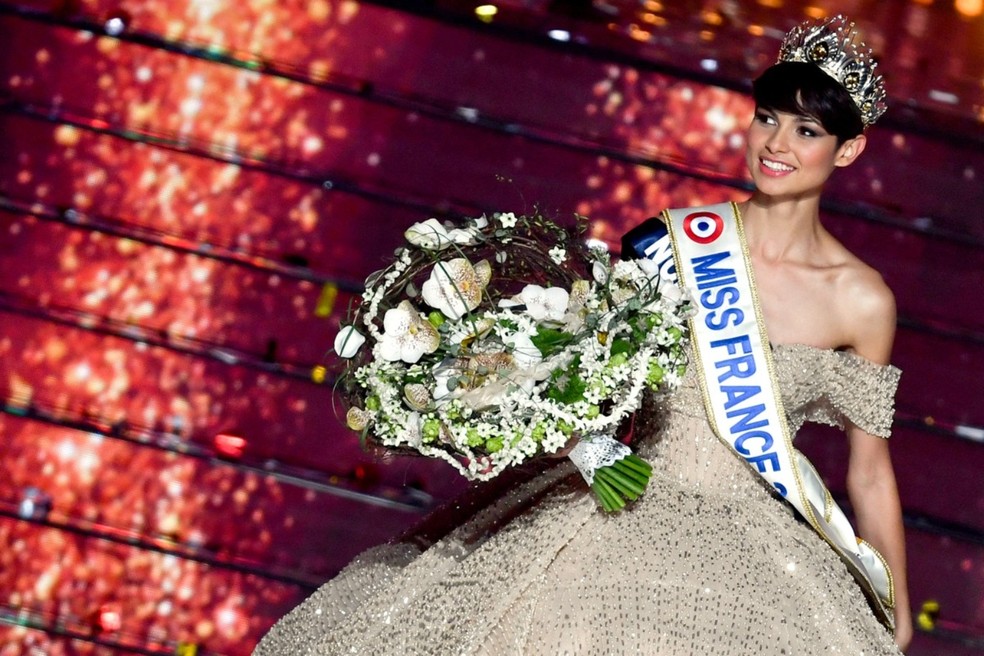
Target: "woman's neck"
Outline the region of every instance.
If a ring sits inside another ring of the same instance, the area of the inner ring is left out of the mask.
[[[790,259],[803,261],[808,259],[818,246],[825,231],[819,220],[819,197],[777,200],[773,197],[756,193],[741,205],[742,218],[750,252],[755,256],[769,262],[777,262]]]

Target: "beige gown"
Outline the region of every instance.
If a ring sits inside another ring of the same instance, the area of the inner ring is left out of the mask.
[[[679,392],[642,410],[653,427],[636,447],[655,467],[646,495],[629,510],[613,515],[604,514],[568,461],[519,486],[423,552],[405,543],[370,549],[275,625],[253,652],[258,656],[332,654],[453,655],[651,654],[668,656],[848,654],[899,654],[889,632],[879,624],[849,572],[832,550],[770,492],[758,476],[711,433],[694,378],[689,374]],[[790,344],[774,348],[777,373],[792,431],[808,420],[841,425],[845,417],[871,434],[888,437],[899,371],[846,353]]]

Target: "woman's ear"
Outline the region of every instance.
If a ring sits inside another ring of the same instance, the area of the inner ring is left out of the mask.
[[[865,134],[861,134],[846,141],[839,147],[835,162],[835,166],[842,167],[848,166],[856,160],[865,149],[867,140]]]

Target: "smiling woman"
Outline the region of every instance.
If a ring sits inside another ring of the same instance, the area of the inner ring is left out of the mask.
[[[868,141],[863,131],[885,111],[885,93],[873,61],[857,41],[853,26],[839,17],[813,26],[798,26],[785,37],[779,61],[755,81],[752,90],[757,109],[748,131],[746,161],[756,188],[734,219],[742,226],[759,307],[773,344],[801,344],[857,354],[875,364],[888,364],[895,330],[895,301],[880,275],[851,253],[822,226],[819,215],[820,195],[833,170],[850,166],[862,154]],[[888,620],[893,620],[896,643],[905,648],[912,636],[905,572],[905,559],[899,499],[886,441],[874,437],[882,433],[851,420],[843,422],[852,449],[846,482],[861,533],[883,553],[875,555],[890,567],[886,592],[872,604]],[[808,509],[805,516],[821,535],[825,534]]]
[[[836,18],[794,29],[784,42],[779,62],[756,83],[757,112],[748,133],[747,160],[756,188],[746,202],[668,211],[627,234],[622,254],[657,260],[646,267],[660,277],[659,290],[679,283],[699,307],[690,322],[690,362],[677,390],[654,397],[635,415],[635,448],[653,467],[646,492],[629,510],[613,515],[602,512],[569,461],[550,468],[493,500],[468,517],[455,516],[453,529],[436,543],[421,535],[368,552],[281,621],[258,646],[255,654],[660,654],[664,656],[833,653],[898,655],[911,637],[899,501],[887,448],[898,370],[887,364],[894,333],[894,301],[879,275],[846,250],[819,222],[820,193],[833,170],[850,165],[864,150],[863,128],[882,113],[882,86],[867,55],[853,44],[852,26]],[[844,427],[851,445],[848,486],[860,533],[871,543],[859,541],[811,465],[792,447],[792,436],[806,420]],[[547,316],[551,302],[545,289],[527,289],[528,297],[510,299]],[[623,341],[638,345],[665,328],[661,319]],[[583,340],[594,345],[612,342],[599,322],[600,332]],[[540,349],[545,342],[538,326],[529,342]],[[546,382],[560,389],[564,377]],[[638,366],[624,375],[642,377]]]
[[[747,164],[756,188],[773,196],[799,197],[804,194],[818,194],[834,168],[850,165],[863,151],[867,140],[863,133],[864,125],[860,111],[843,87],[815,65],[802,62],[782,62],[770,68],[754,82],[753,93],[757,108],[747,136]]]

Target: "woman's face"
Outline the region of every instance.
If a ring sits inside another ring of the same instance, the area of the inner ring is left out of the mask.
[[[771,196],[797,198],[818,194],[834,168],[851,164],[863,148],[863,135],[838,145],[837,137],[827,132],[817,120],[807,116],[757,108],[747,135],[746,162],[756,187],[761,192]]]

